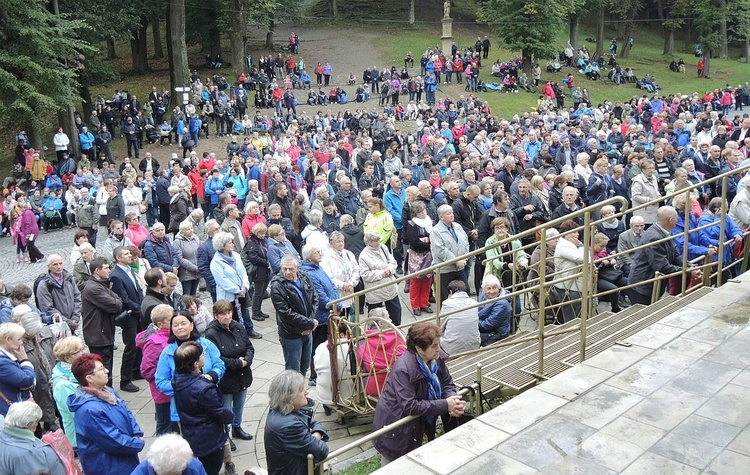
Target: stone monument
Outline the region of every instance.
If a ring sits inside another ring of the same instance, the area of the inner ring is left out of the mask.
[[[442,19],[442,50],[445,55],[450,55],[451,50],[453,42],[452,29],[452,18],[450,18],[450,13],[451,5],[450,0],[446,0],[444,3],[444,16]]]

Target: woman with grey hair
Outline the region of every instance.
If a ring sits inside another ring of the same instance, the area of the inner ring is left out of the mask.
[[[342,297],[354,293],[356,288],[360,281],[359,267],[357,259],[352,252],[345,249],[345,239],[343,234],[338,231],[334,231],[329,238],[330,246],[324,253],[323,259],[320,265],[324,272],[329,276]],[[341,303],[341,307],[345,315],[349,316],[349,310],[353,304],[352,300],[347,300]]]
[[[195,458],[189,444],[184,438],[177,434],[165,434],[154,440],[148,452],[146,459],[138,465],[131,475],[198,475],[206,473],[199,459]]]
[[[387,246],[381,244],[381,235],[374,230],[365,232],[364,238],[366,246],[359,256],[358,264],[361,278],[364,283],[364,289],[368,290],[385,282],[396,280],[397,263]],[[367,291],[365,299],[369,309],[382,306],[387,309],[393,323],[397,326],[401,324],[401,308],[397,284],[393,283],[391,285],[372,291]]]
[[[50,381],[52,370],[56,361],[53,350],[55,339],[49,327],[43,323],[39,314],[33,312],[28,305],[23,304],[15,307],[11,314],[12,321],[22,326],[25,331],[23,343],[27,358],[32,364],[35,371],[36,383],[32,391],[33,400],[43,409],[43,424],[45,430],[54,431],[59,428],[56,418],[55,408]]]
[[[326,250],[329,246],[328,240],[328,236],[322,228],[323,220],[323,213],[321,210],[313,209],[308,214],[308,225],[302,230],[300,234],[304,244],[311,244],[322,250]]]
[[[234,236],[226,232],[220,232],[213,236],[213,245],[216,252],[211,261],[210,268],[216,284],[216,300],[226,299],[233,303],[235,319],[244,325],[249,337],[255,339],[262,338],[262,335],[255,331],[253,323],[246,310],[248,297],[248,292],[250,285],[246,270],[239,253],[235,252],[234,245]]]
[[[198,285],[200,278],[197,259],[198,249],[201,243],[199,239],[194,233],[194,229],[189,219],[179,223],[179,232],[172,243],[179,263],[178,276],[183,288],[183,295],[195,296],[198,290]]]
[[[43,414],[41,408],[33,401],[24,401],[13,404],[6,415],[3,429],[0,433],[0,473],[9,474],[36,474],[41,473],[55,475],[66,475],[65,466],[53,448],[35,437],[34,433]]]
[[[286,370],[273,378],[269,388],[269,411],[264,432],[264,444],[269,474],[301,475],[306,473],[307,455],[312,454],[316,463],[326,458],[330,451],[325,442],[329,439],[325,427],[312,418],[312,410],[309,408],[304,376],[295,370]]]

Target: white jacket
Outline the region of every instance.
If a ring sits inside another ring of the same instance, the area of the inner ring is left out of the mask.
[[[325,251],[323,260],[321,261],[320,266],[331,279],[341,295],[345,295],[343,291],[344,284],[349,284],[354,287],[360,282],[360,275],[359,264],[353,253],[345,249],[340,252],[330,248]],[[342,302],[342,308],[347,308],[351,306],[353,302],[349,300]]]
[[[397,264],[392,255],[385,246],[381,244],[379,249],[374,249],[370,246],[366,246],[361,253],[359,257],[359,272],[364,284],[366,290],[387,281],[391,281],[395,280]],[[398,288],[395,283],[371,292],[367,292],[365,300],[367,304],[374,304],[389,301],[398,295]],[[390,269],[390,275],[386,277],[384,274],[385,269]]]
[[[573,243],[564,238],[560,238],[555,249],[555,273],[554,280],[559,280],[571,276],[576,273],[581,272],[581,268],[575,268],[583,262],[584,254],[584,247],[578,247]],[[582,292],[583,286],[583,280],[581,276],[580,277],[555,284],[554,287],[578,292]]]
[[[443,318],[441,326],[442,333],[441,342],[441,346],[444,351],[450,355],[479,348],[481,341],[479,329],[478,308],[466,309],[470,305],[476,304],[476,300],[472,299],[466,292],[455,292],[443,302],[441,309],[441,314],[461,309],[465,309]]]

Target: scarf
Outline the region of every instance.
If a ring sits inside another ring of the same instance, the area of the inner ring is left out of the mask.
[[[98,399],[111,405],[117,405],[117,399],[115,395],[112,390],[105,386],[102,390],[98,390],[92,387],[84,386],[80,386],[80,389],[90,395]]]
[[[425,229],[427,231],[428,235],[432,229],[433,225],[431,218],[427,217],[425,218],[421,218],[416,217],[412,218],[412,220],[415,224],[421,228]]]
[[[603,228],[608,229],[617,229],[619,226],[619,220],[615,219],[611,219],[613,220],[603,222],[602,224]]]
[[[427,380],[428,382],[428,400],[437,400],[441,398],[442,392],[441,385],[437,375],[438,367],[436,360],[431,361],[429,368],[427,365],[417,353],[415,357],[420,370]],[[427,416],[427,421],[430,425],[434,425],[436,420],[435,416]]]

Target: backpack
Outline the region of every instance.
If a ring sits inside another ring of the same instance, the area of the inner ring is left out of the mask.
[[[40,309],[40,305],[38,299],[38,294],[37,290],[41,282],[47,277],[48,273],[44,272],[37,276],[34,281],[32,287],[34,295],[35,303],[36,307]],[[49,284],[47,284],[48,288],[49,291]]]

